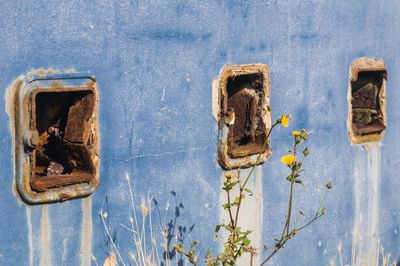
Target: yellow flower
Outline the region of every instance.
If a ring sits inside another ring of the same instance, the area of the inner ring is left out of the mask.
[[[290,166],[296,161],[296,157],[294,155],[288,154],[286,155],[281,157],[281,162],[286,165],[289,166]]]
[[[290,118],[289,116],[285,114],[286,115],[282,115],[281,119],[281,123],[283,127],[288,127],[289,125]]]
[[[295,136],[299,136],[303,133],[300,131],[292,131],[292,135]]]

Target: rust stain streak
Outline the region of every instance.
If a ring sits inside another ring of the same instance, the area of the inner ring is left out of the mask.
[[[87,198],[82,199],[82,215],[81,238],[81,248],[80,252],[81,256],[81,265],[84,266],[90,266],[91,264],[92,237],[92,201],[91,197],[87,197]]]
[[[17,89],[24,84],[24,77],[25,76],[21,75],[18,77],[7,87],[5,95],[5,106],[6,112],[9,118],[9,128],[11,136],[12,143],[12,147],[15,147],[15,115],[16,109],[15,111],[16,106],[15,102],[16,94]],[[16,190],[15,178],[14,177],[13,180],[13,189],[12,189],[14,194],[18,199],[20,204],[22,202]],[[13,164],[15,164],[15,150],[11,148]],[[13,169],[13,178],[15,174],[16,169],[14,167]]]
[[[41,232],[41,244],[40,242],[41,250],[40,265],[43,266],[51,266],[51,235],[51,230],[48,211],[49,213],[49,205],[43,205],[42,211]]]

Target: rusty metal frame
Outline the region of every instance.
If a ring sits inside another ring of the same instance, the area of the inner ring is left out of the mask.
[[[386,128],[387,123],[386,112],[386,88],[387,72],[386,67],[383,60],[375,58],[367,57],[361,57],[353,60],[350,66],[349,76],[348,91],[347,97],[348,101],[348,116],[347,123],[348,133],[350,140],[352,144],[360,144],[364,143],[369,142],[381,141],[384,135],[384,130],[380,133],[361,135],[355,133],[353,129],[353,125],[352,98],[352,82],[356,81],[360,72],[372,72],[383,71],[383,77],[382,86],[380,89],[379,95],[380,111],[383,117],[383,124]]]
[[[222,168],[226,170],[251,167],[255,165],[264,163],[270,156],[272,152],[269,146],[270,146],[269,140],[265,151],[261,153],[261,156],[257,163],[258,154],[245,156],[240,158],[231,158],[228,153],[228,134],[230,125],[226,121],[227,104],[228,100],[227,83],[229,78],[237,76],[253,74],[263,74],[263,94],[264,96],[262,110],[262,118],[266,128],[266,131],[271,128],[271,113],[267,110],[270,103],[270,80],[268,67],[264,64],[243,64],[241,65],[225,65],[220,72],[218,78],[213,81],[213,114],[218,123],[218,138],[219,136],[217,152],[218,161]]]
[[[19,195],[24,202],[30,204],[40,204],[60,201],[87,196],[93,193],[99,185],[99,139],[98,116],[98,104],[99,100],[98,96],[96,78],[86,73],[72,73],[70,74],[56,74],[33,76],[24,80],[18,87],[15,92],[15,179],[15,184]],[[93,92],[95,98],[94,109],[90,122],[90,130],[93,136],[93,146],[90,152],[95,169],[95,176],[90,181],[46,189],[45,191],[35,191],[31,185],[31,179],[34,174],[35,158],[35,150],[30,146],[35,144],[37,136],[33,133],[36,129],[34,123],[32,123],[35,110],[35,95],[41,92],[59,92],[88,91]]]

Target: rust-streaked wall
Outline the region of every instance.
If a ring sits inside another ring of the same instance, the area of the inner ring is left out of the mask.
[[[327,265],[332,258],[340,266],[337,248],[341,244],[343,261],[350,263],[353,231],[356,227],[362,196],[372,189],[379,190],[373,197],[374,213],[370,214],[379,231],[379,238],[385,251],[397,256],[400,244],[398,234],[400,206],[397,202],[398,186],[400,111],[397,107],[400,83],[399,43],[400,39],[400,4],[396,1],[193,1],[122,1],[73,1],[33,2],[21,1],[3,2],[0,11],[0,87],[3,91],[4,104],[0,105],[0,182],[0,265],[88,265],[93,255],[101,265],[111,249],[99,212],[107,212],[105,220],[124,260],[129,261],[128,251],[133,248],[131,233],[121,225],[129,226],[131,203],[126,172],[129,175],[137,212],[141,211],[140,202],[150,196],[157,200],[160,212],[154,209],[154,228],[160,241],[159,212],[163,226],[176,219],[176,228],[186,226],[188,233],[183,241],[201,240],[201,256],[212,243],[212,233],[220,218],[220,186],[222,171],[216,161],[217,125],[212,114],[212,82],[225,64],[265,63],[270,71],[272,117],[289,112],[294,119],[288,129],[279,128],[271,138],[272,156],[258,171],[257,188],[262,187],[254,204],[249,206],[249,216],[254,210],[263,215],[256,223],[260,242],[271,245],[271,240],[281,229],[286,210],[284,205],[287,195],[286,170],[279,161],[290,141],[290,131],[305,128],[312,132],[310,140],[310,159],[306,164],[305,189],[295,197],[296,208],[302,207],[307,215],[313,213],[326,181],[332,179],[336,186],[327,199],[328,216],[300,234],[272,261],[271,265],[291,265],[296,257],[296,265]],[[38,68],[46,69],[88,71],[97,77],[100,98],[99,113],[101,148],[100,186],[90,199],[81,199],[43,206],[27,206],[19,202],[13,188],[12,138],[6,108],[6,89],[18,77]],[[361,56],[383,58],[388,72],[386,87],[387,101],[387,127],[381,146],[373,146],[373,156],[360,146],[351,146],[347,134],[347,94],[350,62]],[[379,180],[371,187],[359,187],[354,180],[366,176]]]

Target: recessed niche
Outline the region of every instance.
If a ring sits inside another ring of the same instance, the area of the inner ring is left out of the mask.
[[[29,204],[35,204],[66,200],[90,195],[99,186],[99,156],[98,103],[97,84],[95,78],[86,74],[72,73],[74,74],[54,74],[34,76],[28,78],[16,88],[15,105],[15,124],[16,184],[17,190],[22,200]]]
[[[96,172],[90,154],[88,144],[90,133],[90,128],[87,121],[93,116],[95,98],[92,91],[71,91],[69,92],[42,92],[37,94],[35,98],[36,112],[36,125],[40,141],[35,148],[35,161],[34,175],[31,182],[32,187],[36,190],[41,191],[51,188],[84,182],[88,182],[94,177]]]
[[[267,149],[266,144],[267,129],[262,118],[263,111],[262,100],[264,98],[263,81],[263,73],[258,73],[256,74],[248,74],[237,76],[229,77],[227,81],[228,103],[228,112],[234,112],[234,121],[229,130],[228,137],[228,153],[231,158],[238,158],[261,153],[264,146],[264,151]]]
[[[349,100],[349,111],[348,126],[350,138],[353,143],[361,143],[381,140],[386,126],[386,101],[385,96],[387,73],[383,61],[375,58],[361,58],[354,60],[351,66],[348,98]]]
[[[253,64],[251,65],[228,65],[223,68],[218,78],[213,84],[213,113],[218,122],[220,140],[218,146],[218,160],[221,166],[225,169],[244,168],[252,166],[256,164],[262,163],[269,158],[271,152],[267,138],[268,131],[271,126],[271,116],[268,110],[269,102],[269,95],[270,83],[268,69],[266,65],[260,64]],[[257,155],[261,155],[257,162]]]

